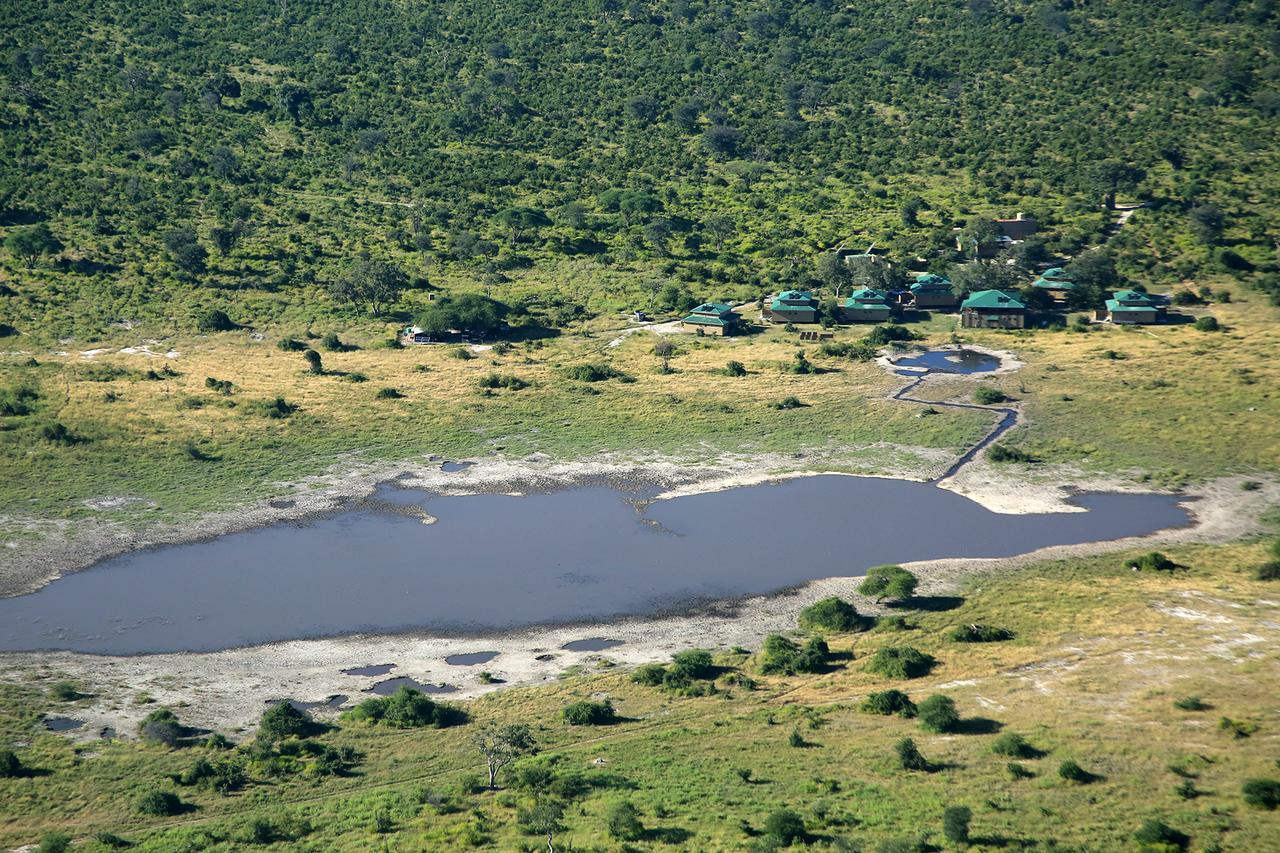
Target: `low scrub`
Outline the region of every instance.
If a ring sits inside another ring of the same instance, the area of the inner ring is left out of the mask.
[[[992,405],[1004,402],[1008,399],[1006,395],[998,389],[987,386],[983,386],[978,388],[974,391],[972,396],[975,403],[982,405]]]
[[[928,731],[936,733],[946,733],[954,731],[961,721],[954,702],[950,697],[940,694],[934,694],[918,704],[917,714],[923,728]]]
[[[626,375],[607,364],[597,363],[593,364],[586,364],[574,365],[563,370],[563,375],[570,380],[585,382],[597,382],[617,378],[621,378]]]
[[[183,811],[183,803],[177,795],[171,792],[159,790],[152,790],[142,795],[137,802],[137,811],[143,815],[160,817],[176,815]]]
[[[784,636],[775,634],[766,638],[761,656],[760,670],[762,674],[780,674],[813,673],[825,671],[829,652],[828,645],[822,637],[815,637],[802,647]]]
[[[259,400],[250,402],[245,410],[259,416],[271,419],[286,419],[298,411],[299,406],[289,402],[280,395],[271,400]]]
[[[478,380],[478,386],[483,389],[495,389],[520,390],[529,387],[528,382],[516,376],[492,372]]]
[[[1034,747],[1020,734],[1010,732],[999,735],[993,742],[991,749],[994,754],[1012,758],[1030,759],[1040,757],[1043,753]]]
[[[871,658],[865,666],[866,671],[886,677],[900,679],[908,679],[926,675],[936,663],[934,657],[908,646],[895,647],[891,646],[879,649]]]
[[[798,622],[800,628],[806,631],[825,631],[839,633],[861,632],[869,627],[871,620],[860,615],[853,605],[837,597],[832,596],[821,600],[801,611]]]
[[[1141,571],[1159,571],[1163,572],[1172,571],[1178,568],[1176,563],[1160,552],[1150,552],[1126,563],[1130,569]]]
[[[886,716],[895,714],[905,718],[911,718],[917,715],[917,707],[907,694],[896,689],[891,689],[886,691],[874,692],[868,695],[859,706],[859,710],[864,713]]]
[[[990,461],[998,463],[1032,463],[1036,459],[1030,454],[1021,450],[998,442],[989,447],[986,456]]]
[[[1280,780],[1258,778],[1247,780],[1242,787],[1243,798],[1246,804],[1254,808],[1269,810],[1280,808]]]
[[[977,623],[955,627],[950,635],[950,639],[955,642],[976,643],[996,642],[1010,640],[1015,636],[1012,631],[994,626]]]
[[[467,715],[460,709],[450,704],[436,702],[420,691],[402,685],[390,697],[373,697],[365,700],[343,715],[345,719],[401,729],[427,727],[444,728],[466,722]]]
[[[618,721],[618,716],[614,707],[610,701],[599,702],[588,700],[582,700],[573,703],[563,709],[562,716],[569,725],[576,726],[590,726],[609,725]]]

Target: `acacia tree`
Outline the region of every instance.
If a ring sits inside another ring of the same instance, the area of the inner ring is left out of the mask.
[[[28,269],[33,269],[40,258],[46,255],[55,254],[63,250],[63,245],[53,234],[46,223],[41,223],[30,227],[15,230],[5,239],[5,247],[16,257],[22,260]]]
[[[363,254],[342,269],[326,288],[335,302],[350,303],[359,308],[367,306],[372,314],[378,315],[388,303],[397,298],[408,286],[408,279],[404,272],[393,264]]]
[[[554,853],[554,835],[565,829],[562,819],[565,807],[563,803],[557,800],[546,797],[539,797],[530,808],[521,812],[520,821],[531,831],[545,836],[546,840],[548,853]]]
[[[501,771],[522,755],[532,752],[536,746],[529,727],[524,724],[509,724],[500,726],[494,723],[488,723],[474,737],[474,742],[486,759],[489,780],[488,787],[492,790],[496,789]]]

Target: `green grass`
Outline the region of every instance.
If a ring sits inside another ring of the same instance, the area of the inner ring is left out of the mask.
[[[905,640],[871,634],[831,636],[833,651],[852,651],[855,659],[824,675],[761,679],[756,692],[730,688],[712,697],[686,698],[630,683],[626,672],[584,673],[545,687],[504,690],[469,704],[475,721],[457,729],[396,731],[347,725],[321,737],[327,744],[356,747],[365,756],[355,776],[317,780],[256,778],[244,792],[227,797],[170,784],[163,777],[187,767],[199,753],[120,742],[79,747],[39,730],[38,714],[54,706],[31,682],[0,689],[0,739],[32,742],[19,756],[46,775],[0,782],[4,816],[0,843],[22,843],[57,827],[81,837],[106,830],[140,843],[139,850],[230,849],[253,818],[305,821],[311,829],[298,843],[316,849],[357,849],[381,843],[372,821],[379,811],[392,818],[387,842],[406,848],[487,844],[510,850],[538,843],[515,824],[516,806],[529,800],[518,790],[465,795],[458,786],[480,767],[470,730],[486,720],[526,721],[558,774],[583,773],[594,785],[566,814],[565,843],[602,844],[606,811],[623,798],[638,806],[644,823],[701,850],[740,849],[774,808],[796,808],[814,835],[872,843],[888,837],[926,834],[939,841],[943,807],[964,804],[975,810],[974,835],[1096,849],[1119,849],[1146,818],[1160,819],[1191,835],[1197,847],[1219,842],[1227,849],[1262,849],[1280,828],[1280,815],[1243,807],[1239,788],[1246,778],[1274,776],[1276,634],[1263,599],[1274,591],[1248,579],[1247,570],[1265,555],[1263,545],[1176,548],[1170,555],[1190,569],[1175,575],[1132,574],[1121,555],[1057,562],[975,578],[958,609],[916,613],[906,641],[940,660],[932,675],[905,684],[915,700],[940,691],[955,699],[964,723],[958,735],[929,735],[913,720],[862,714],[855,709],[866,693],[904,684],[874,677],[858,664],[876,648]],[[626,720],[606,729],[572,728],[559,718],[565,705],[606,693]],[[1022,734],[1046,755],[1022,760],[1035,778],[1012,783],[1004,759],[990,751],[999,731]],[[171,819],[144,818],[131,810],[138,794],[153,787],[178,790],[197,810]],[[999,623],[1017,632],[1013,641],[977,646],[949,640],[953,627],[974,622]],[[911,736],[937,771],[907,773],[896,768],[891,744]],[[1102,778],[1087,787],[1063,783],[1055,768],[1069,758]],[[1220,715],[1260,724],[1251,738],[1237,740],[1215,728]],[[1172,700],[1194,692],[1213,708],[1204,712],[1176,711]],[[1186,801],[1174,789],[1183,779],[1168,768],[1194,775],[1202,796]],[[755,661],[724,653],[719,662],[755,673]],[[1236,647],[1220,647],[1225,634],[1243,639]],[[808,747],[786,745],[796,729]],[[432,805],[443,795],[454,807]]]

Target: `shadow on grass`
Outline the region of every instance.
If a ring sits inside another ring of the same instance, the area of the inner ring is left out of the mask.
[[[911,598],[899,603],[890,603],[889,606],[898,609],[915,609],[930,612],[941,612],[953,610],[964,604],[965,598],[956,596],[923,596]]]
[[[647,842],[669,845],[683,844],[691,838],[693,833],[681,827],[659,827],[645,830],[643,838]]]
[[[961,719],[953,728],[953,733],[967,735],[987,735],[999,733],[1004,728],[1004,724],[992,719],[979,717]]]

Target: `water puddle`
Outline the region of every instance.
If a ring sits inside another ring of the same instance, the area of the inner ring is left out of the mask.
[[[597,637],[568,642],[560,648],[566,651],[583,652],[597,652],[624,645],[625,641]]]
[[[349,697],[345,695],[337,694],[329,696],[325,701],[307,702],[291,699],[278,699],[266,700],[265,705],[272,706],[286,702],[297,710],[308,712],[319,710],[336,710],[346,703]]]
[[[48,730],[54,732],[63,732],[77,730],[81,728],[85,725],[84,721],[61,716],[52,716],[44,719],[43,723]]]
[[[473,466],[475,462],[463,461],[459,462],[455,461],[447,461],[440,466],[440,470],[444,472],[450,473],[463,471]]]
[[[925,372],[966,375],[994,371],[1002,365],[999,357],[967,349],[947,350],[929,350],[915,356],[901,358],[893,362],[895,367],[916,368],[910,371],[898,371],[903,375],[918,375]]]
[[[442,683],[438,684],[425,684],[408,677],[398,677],[379,682],[363,692],[372,693],[381,696],[389,696],[395,693],[402,686],[417,690],[426,694],[448,694],[456,692],[460,689],[455,686]]]
[[[498,657],[500,653],[496,651],[480,651],[482,652],[462,653],[446,656],[445,661],[448,665],[458,666],[472,666],[486,663]]]
[[[101,654],[207,651],[308,637],[424,631],[436,635],[478,634],[550,624],[678,612],[710,601],[765,594],[819,578],[860,575],[873,565],[950,557],[1002,558],[1049,546],[1116,539],[1187,524],[1188,516],[1176,497],[1150,494],[1088,494],[1074,500],[1088,512],[999,515],[951,491],[904,480],[823,475],[644,503],[642,493],[594,485],[518,497],[491,494],[448,496],[383,487],[438,519],[435,525],[367,502],[300,523],[283,523],[194,543],[126,554],[64,577],[29,595],[0,599],[0,651],[62,649]],[[345,669],[346,674],[374,677],[390,672],[391,664]]]
[[[362,677],[374,677],[384,675],[390,672],[397,665],[393,664],[380,664],[378,665],[360,666],[340,670],[341,674]]]

